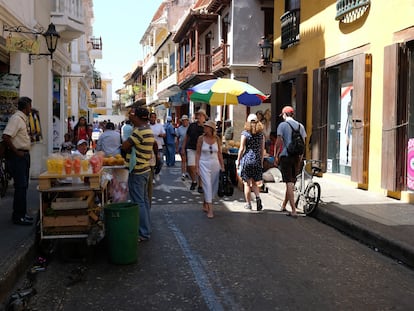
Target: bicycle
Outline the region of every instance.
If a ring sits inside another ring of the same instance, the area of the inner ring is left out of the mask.
[[[319,183],[313,181],[313,176],[320,176],[321,171],[320,167],[321,161],[317,160],[308,160],[304,159],[302,163],[302,167],[301,171],[297,176],[297,180],[294,191],[295,195],[295,199],[296,207],[303,210],[304,215],[312,215],[316,210],[318,206],[320,200],[321,192],[321,188]],[[307,169],[308,165],[310,165],[310,174]]]

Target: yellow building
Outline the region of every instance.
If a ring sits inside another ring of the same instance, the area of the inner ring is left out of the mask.
[[[355,183],[358,187],[408,201],[412,201],[410,193],[414,186],[414,166],[409,143],[414,135],[413,121],[414,95],[411,88],[414,84],[413,74],[414,24],[412,16],[414,5],[412,0],[389,1],[385,0],[331,0],[309,1],[288,0],[275,2],[275,17],[272,61],[281,60],[281,71],[277,82],[272,84],[272,111],[279,112],[284,105],[292,105],[296,110],[296,118],[306,125],[309,147],[306,157],[321,160],[328,176],[337,176]],[[274,112],[274,123],[280,122]]]

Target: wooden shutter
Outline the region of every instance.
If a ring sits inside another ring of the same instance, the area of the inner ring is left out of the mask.
[[[327,78],[326,71],[322,68],[318,68],[313,71],[313,87],[312,110],[312,128],[310,136],[311,159],[320,160],[325,164],[327,160],[327,127],[328,105]],[[326,172],[326,165],[322,165],[323,171]]]
[[[354,57],[353,62],[353,81],[354,89],[353,93],[352,130],[352,159],[351,180],[366,185],[368,184],[368,168],[369,136],[370,108],[371,86],[371,54],[361,54]]]
[[[404,44],[394,44],[384,48],[384,66],[383,89],[383,118],[381,172],[381,187],[391,191],[399,191],[405,189],[406,179],[406,154],[407,132],[407,114],[408,62],[408,54]]]

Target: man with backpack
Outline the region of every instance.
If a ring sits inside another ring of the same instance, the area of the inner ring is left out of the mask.
[[[280,123],[277,129],[277,136],[274,154],[274,165],[280,168],[282,176],[282,180],[286,185],[285,198],[281,205],[282,211],[286,211],[286,206],[289,201],[291,208],[291,212],[288,212],[287,216],[297,217],[294,195],[294,186],[296,182],[296,176],[298,175],[301,165],[303,155],[305,151],[305,140],[307,135],[304,126],[293,118],[294,114],[294,109],[290,106],[284,106],[280,115],[284,121]]]

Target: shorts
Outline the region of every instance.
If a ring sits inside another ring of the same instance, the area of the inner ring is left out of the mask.
[[[282,156],[280,159],[279,164],[279,168],[281,172],[282,176],[282,181],[286,183],[296,183],[297,177],[300,171],[301,156],[290,157],[288,156]]]
[[[196,150],[191,149],[187,149],[187,166],[195,166],[196,162],[195,164]]]

